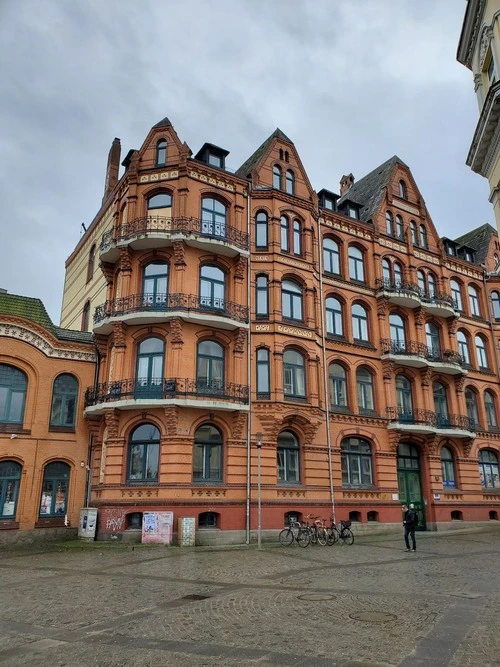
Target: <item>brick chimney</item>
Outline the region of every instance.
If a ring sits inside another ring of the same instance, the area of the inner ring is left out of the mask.
[[[352,173],[351,173],[347,175],[343,175],[343,176],[340,182],[340,196],[343,196],[351,187],[354,183],[355,179]]]
[[[120,138],[115,138],[112,143],[108,156],[103,202],[103,204],[109,194],[114,188],[118,181],[121,150]]]

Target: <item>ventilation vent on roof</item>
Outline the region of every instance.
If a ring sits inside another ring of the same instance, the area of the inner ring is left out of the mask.
[[[9,293],[8,292],[7,289],[3,288],[0,288],[0,293],[5,294]]]

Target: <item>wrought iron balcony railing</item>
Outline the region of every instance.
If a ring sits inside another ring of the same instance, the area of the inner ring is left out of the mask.
[[[199,398],[207,398],[211,400],[229,401],[248,404],[249,386],[219,381],[210,381],[185,378],[133,378],[98,384],[97,387],[89,387],[85,393],[85,407],[122,400],[155,399],[184,398],[194,397]]]
[[[466,366],[465,362],[463,358],[458,352],[451,350],[443,350],[436,348],[430,347],[424,344],[414,341],[395,340],[387,339],[382,339],[380,341],[383,354],[387,354],[413,356],[417,356],[432,362],[441,362]]]
[[[98,324],[104,320],[113,317],[120,317],[133,313],[148,313],[157,312],[164,313],[177,311],[186,312],[194,312],[221,316],[226,317],[245,323],[249,322],[249,308],[240,304],[216,297],[206,297],[181,293],[165,294],[152,294],[142,293],[107,301],[96,308],[94,315],[94,324]]]
[[[415,425],[425,425],[437,429],[462,430],[464,431],[475,432],[479,429],[479,425],[475,420],[463,415],[458,415],[443,413],[436,413],[430,410],[418,409],[409,409],[405,410],[401,408],[388,407],[386,413],[387,417],[390,421],[402,424]]]
[[[453,307],[458,310],[458,305],[451,294],[443,292],[435,292],[429,293],[422,289],[418,284],[404,281],[397,281],[387,278],[378,278],[375,282],[378,289],[396,293],[402,295],[409,295],[416,296],[421,299],[424,303],[435,304],[441,304]]]
[[[127,241],[139,235],[160,233],[165,234],[182,234],[187,236],[195,235],[228,243],[245,250],[249,249],[249,234],[222,222],[206,221],[197,218],[187,217],[170,218],[154,216],[141,217],[105,232],[101,239],[100,248],[101,253],[105,252],[119,241]]]

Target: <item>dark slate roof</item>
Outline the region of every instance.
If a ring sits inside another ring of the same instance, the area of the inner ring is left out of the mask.
[[[475,259],[478,264],[484,263],[487,258],[489,248],[492,235],[498,235],[494,227],[488,223],[486,223],[477,228],[470,231],[453,240],[457,243],[457,244],[467,246],[475,250]]]
[[[384,188],[389,181],[393,170],[396,164],[407,166],[398,156],[395,155],[376,168],[371,172],[353,184],[349,190],[339,199],[338,204],[340,206],[345,201],[349,200],[362,206],[360,214],[360,219],[365,222],[371,219],[381,199]]]
[[[275,138],[281,139],[283,141],[293,144],[293,143],[278,127],[261,145],[236,171],[236,175],[241,177],[246,178],[257,165]]]
[[[53,324],[41,300],[40,299],[5,293],[0,293],[0,319],[2,314],[18,316],[33,322],[43,327],[53,335],[60,340],[78,343],[93,343],[93,337],[91,333],[65,329],[57,326]]]
[[[160,128],[164,127],[168,127],[172,125],[168,117],[164,117],[164,118],[154,125],[152,129]]]

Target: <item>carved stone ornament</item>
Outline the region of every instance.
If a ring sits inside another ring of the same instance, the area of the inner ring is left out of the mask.
[[[174,241],[173,245],[174,257],[174,264],[177,266],[186,266],[185,255],[185,249],[183,241]]]
[[[383,376],[384,380],[392,380],[393,378],[394,371],[395,365],[393,361],[383,361],[382,365],[383,369]]]
[[[464,391],[465,381],[465,376],[461,375],[459,376],[455,376],[455,385],[456,393],[461,393]]]
[[[246,329],[239,328],[238,332],[234,347],[235,352],[239,353],[243,353],[245,349],[245,344],[247,340],[248,335]]]
[[[164,422],[166,430],[166,434],[169,436],[177,436],[178,416],[179,410],[178,406],[169,406],[165,408],[165,417]]]
[[[115,348],[126,348],[126,330],[127,328],[125,324],[121,322],[117,322],[113,324],[113,343]]]
[[[382,298],[377,301],[377,313],[379,318],[383,318],[387,316],[388,310],[389,302],[387,298]]]
[[[468,438],[470,439],[463,440],[462,444],[463,448],[464,456],[465,458],[469,458],[470,456],[474,440],[472,438]]]
[[[421,308],[417,310],[415,317],[415,325],[418,327],[422,327],[425,325],[426,321],[426,317],[424,309]]]
[[[113,283],[114,277],[115,268],[114,264],[107,262],[100,261],[99,266],[102,272],[106,279],[107,285],[111,285]]]
[[[238,411],[233,414],[232,427],[232,438],[236,440],[240,440],[244,438],[247,421],[247,413],[243,411]]]
[[[439,448],[439,444],[443,436],[432,434],[434,435],[429,436],[426,442],[426,447],[428,454],[432,456],[436,456],[438,452]]]
[[[170,321],[170,339],[171,343],[182,344],[184,343],[183,332],[183,324],[181,318],[172,318]]]
[[[130,252],[128,247],[120,248],[119,269],[121,272],[130,271],[132,270],[132,265]]]
[[[448,323],[448,330],[450,335],[456,335],[459,323],[459,317],[451,319]]]
[[[240,255],[234,271],[234,277],[240,279],[244,279],[246,269],[247,265],[247,260],[245,256]]]
[[[55,340],[47,335],[45,331],[41,333],[43,329],[30,325],[30,329],[26,326],[15,324],[11,324],[2,322],[0,325],[0,337],[6,337],[19,340],[31,345],[40,351],[46,356],[50,358],[55,358],[80,361],[95,362],[97,357],[94,352],[90,351],[91,345],[85,345],[79,346],[73,345],[67,348],[55,347]]]
[[[117,410],[106,410],[104,414],[104,418],[107,431],[107,439],[117,439],[118,435],[119,419]]]
[[[421,370],[421,383],[423,387],[427,387],[430,386],[432,379],[433,374],[433,370],[430,366]]]
[[[393,452],[397,452],[401,437],[401,432],[394,430],[390,430],[388,434],[389,438],[389,446],[391,451]]]
[[[482,71],[487,52],[493,37],[493,30],[492,26],[484,26],[481,36],[480,46],[479,53],[480,68]]]

